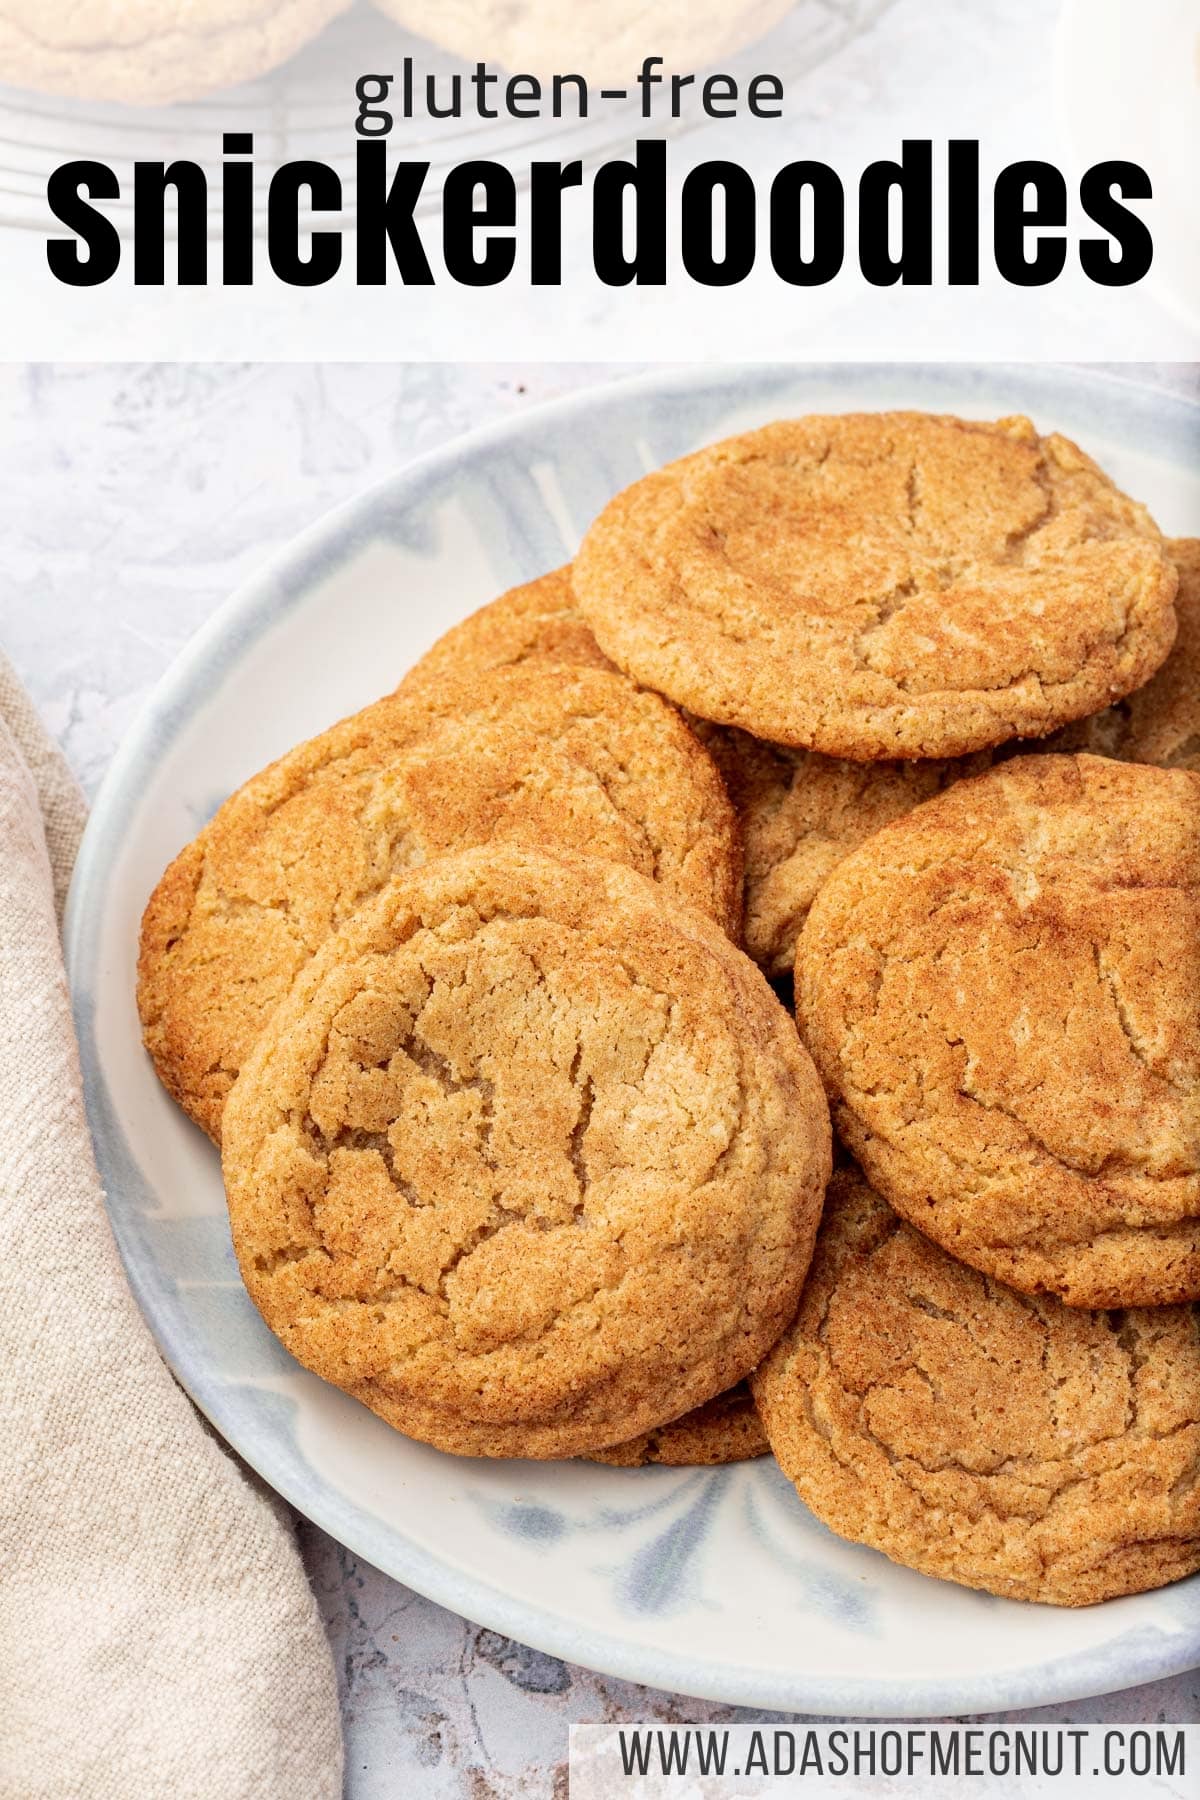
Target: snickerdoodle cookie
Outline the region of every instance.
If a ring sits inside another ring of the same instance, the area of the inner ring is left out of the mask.
[[[1112,707],[1064,729],[1046,747],[1054,749],[1091,751],[1095,754],[1200,771],[1200,540],[1194,539],[1168,540],[1166,547],[1180,574],[1175,604],[1178,623],[1176,641],[1168,659],[1148,683]]]
[[[497,668],[544,661],[612,670],[614,666],[603,653],[577,607],[567,566],[509,590],[444,633],[404,677],[398,690],[407,693],[469,675],[481,675]]]
[[[486,842],[546,843],[613,858],[656,878],[677,899],[707,912],[732,934],[738,929],[742,896],[737,823],[711,760],[670,706],[614,673],[546,665],[496,671],[483,678],[386,698],[289,753],[240,789],[169,867],[149,901],[143,922],[139,971],[139,1004],[146,1043],[165,1086],[196,1121],[217,1138],[223,1102],[245,1056],[299,969],[326,937],[399,871],[459,847]]]
[[[836,867],[817,895],[798,943],[795,988],[797,1020],[833,1100],[835,1123],[872,1182],[904,1217],[966,1262],[1027,1292],[1049,1291],[1074,1306],[1154,1305],[1200,1299],[1200,774],[1081,756],[1043,754],[1017,758],[951,788],[880,831]]]
[[[713,727],[699,733],[720,769],[742,827],[745,857],[745,947],[773,977],[791,972],[798,933],[817,888],[841,858],[879,828],[957,780],[986,768],[993,753],[980,751],[975,757],[865,765],[762,742],[736,730]],[[1112,707],[1065,728],[1037,748],[1093,753],[1165,766],[1200,769],[1200,539],[1169,541],[1166,547],[1180,574],[1175,605],[1179,629],[1169,658],[1147,684]]]
[[[1023,1296],[961,1264],[901,1221],[855,1171],[838,1170],[832,1179],[817,1248],[796,1320],[753,1377],[754,1392],[774,1453],[805,1504],[833,1530],[919,1571],[1012,1598],[1076,1606],[1160,1586],[1200,1569],[1200,1319],[1191,1305],[1105,1312],[1068,1309],[1050,1296]]]
[[[742,1383],[675,1420],[610,1449],[590,1453],[590,1460],[623,1467],[658,1465],[688,1467],[715,1466],[753,1459],[768,1452],[770,1448],[746,1383]]]
[[[743,943],[770,976],[791,975],[797,935],[817,887],[842,856],[883,825],[958,778],[986,766],[988,752],[971,758],[865,765],[763,742],[740,731],[692,717],[687,720],[719,768],[742,829],[745,870]],[[543,660],[613,669],[576,606],[569,565],[507,592],[446,632],[405,676],[397,691],[406,693],[498,667]]]
[[[304,1365],[358,1397],[401,1430],[448,1450],[477,1455],[569,1456],[629,1440],[683,1414],[744,1378],[778,1336],[797,1305],[830,1170],[829,1118],[815,1069],[758,970],[707,918],[617,863],[491,845],[432,862],[398,878],[315,954],[250,1054],[225,1108],[222,1159],[236,1250],[247,1288],[270,1326]]]
[[[46,5],[43,0],[0,0],[0,75],[6,83],[91,99],[147,104],[167,104],[250,79],[284,62],[345,9],[350,0],[187,0],[121,0],[69,0],[66,5]]]
[[[745,871],[743,939],[746,950],[772,975],[791,974],[797,931],[817,886],[842,854],[884,822],[945,785],[938,771],[965,772],[973,762],[878,765],[878,770],[758,742],[747,734],[687,715],[686,720],[713,759],[724,781],[741,828]],[[506,592],[446,632],[404,677],[396,692],[408,694],[437,687],[464,674],[541,661],[614,669],[577,609],[568,565]]]
[[[743,941],[746,949],[772,978],[792,974],[797,938],[817,889],[843,857],[881,827],[964,776],[982,771],[990,763],[989,751],[966,758],[863,764],[763,742],[728,727],[699,728],[699,734],[721,773],[742,830],[745,870]]]
[[[757,737],[855,760],[956,756],[1018,736],[1040,737],[1119,698],[1149,679],[1172,647],[1176,574],[1153,520],[1068,439],[1043,437],[1022,417],[988,425],[909,412],[810,418],[780,423],[717,444],[642,479],[611,502],[585,537],[573,568],[574,591],[603,651],[620,667],[701,717],[741,727]]]

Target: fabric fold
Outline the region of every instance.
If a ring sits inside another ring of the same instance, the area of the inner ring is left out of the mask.
[[[7,665],[0,658],[0,1431],[0,1796],[5,1800],[286,1800],[336,1800],[341,1793],[342,1752],[335,1677],[321,1622],[283,1509],[253,1482],[203,1424],[162,1360],[127,1285],[108,1222],[89,1135],[57,922],[84,816],[82,796]]]

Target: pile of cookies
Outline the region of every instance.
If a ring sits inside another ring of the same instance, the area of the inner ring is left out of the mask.
[[[600,514],[572,565],[503,596],[448,633],[387,697],[293,751],[239,789],[163,875],[143,918],[138,997],[147,1045],[166,1088],[220,1145],[235,1245],[249,1294],[292,1354],[412,1436],[459,1454],[703,1464],[773,1452],[808,1506],[836,1531],[920,1570],[1015,1598],[1084,1605],[1200,1570],[1200,543],[1173,542],[1074,445],[1016,418],[986,425],[911,413],[783,422],[710,447],[636,483]]]

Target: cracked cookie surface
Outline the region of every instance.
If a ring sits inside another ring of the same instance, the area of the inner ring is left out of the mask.
[[[742,828],[745,859],[745,948],[773,977],[791,973],[797,937],[818,887],[842,858],[874,832],[957,780],[985,770],[993,753],[986,751],[966,758],[861,764],[761,742],[735,730],[714,727],[698,732],[723,776]],[[1167,767],[1200,769],[1200,539],[1168,541],[1166,547],[1181,576],[1176,599],[1178,634],[1168,659],[1146,685],[1112,707],[1065,728],[1036,747],[1051,751],[1086,752]]]
[[[670,1421],[743,1379],[784,1327],[798,1300],[830,1168],[828,1111],[812,1064],[758,970],[709,921],[618,864],[496,846],[444,858],[399,878],[313,957],[250,1055],[226,1107],[222,1156],[234,1241],[247,1288],[270,1326],[304,1365],[358,1397],[399,1429],[450,1451],[480,1455],[568,1456],[622,1442]]]
[[[653,1465],[684,1467],[713,1467],[752,1459],[768,1453],[769,1446],[747,1385],[742,1383],[671,1422],[607,1450],[591,1452],[590,1460],[615,1466],[634,1467]]]
[[[838,1131],[878,1189],[904,1217],[966,1262],[1025,1291],[1048,1291],[1079,1307],[1168,1304],[1200,1298],[1200,774],[1091,757],[1042,754],[1017,758],[952,788],[882,830],[840,864],[818,893],[800,937],[795,974],[796,1020],[828,1089]]]
[[[1060,436],[1040,437],[1026,418],[983,425],[912,412],[808,418],[774,425],[717,444],[640,480],[610,503],[586,535],[571,576],[579,602],[602,648],[620,668],[703,718],[740,727],[759,738],[855,760],[958,756],[1019,736],[1040,737],[1115,700],[1145,682],[1165,659],[1173,641],[1176,571],[1146,510],[1122,494],[1079,448]]]
[[[534,580],[510,589],[446,632],[404,677],[397,691],[405,693],[499,668],[545,661],[614,670],[577,608],[568,564]],[[716,1466],[752,1459],[770,1450],[747,1386],[743,1383],[678,1419],[611,1449],[591,1453],[590,1460],[617,1466]],[[701,721],[687,721],[699,726],[699,736],[730,788],[729,776],[736,770],[732,739],[742,738],[746,748],[736,765],[738,775],[746,765],[748,789],[753,756],[773,749]],[[745,900],[748,950],[766,964],[749,939],[754,889],[747,857]],[[745,834],[758,816],[749,804],[744,812],[733,789],[729,792]],[[795,933],[793,929],[777,972],[792,972]],[[811,876],[813,892],[822,875]]]
[[[0,63],[6,83],[86,98],[163,105],[250,79],[282,63],[347,8],[350,0],[197,0],[182,7],[177,0],[126,0],[118,7],[109,0],[68,0],[49,7],[37,0],[0,0]]]
[[[615,673],[543,663],[386,698],[289,753],[240,789],[170,866],[152,895],[143,920],[138,995],[145,1041],[164,1085],[202,1127],[218,1138],[223,1102],[248,1051],[303,964],[333,930],[399,871],[451,850],[483,842],[544,843],[615,859],[657,879],[676,898],[707,911],[733,936],[740,930],[741,864],[737,824],[714,764],[671,707]]]
[[[774,1454],[803,1501],[832,1530],[919,1571],[1012,1598],[1074,1607],[1160,1586],[1200,1570],[1200,1321],[1191,1305],[1104,1313],[1066,1308],[1050,1296],[1023,1296],[961,1264],[900,1220],[854,1169],[834,1173],[813,1262],[796,1320],[751,1380]]]

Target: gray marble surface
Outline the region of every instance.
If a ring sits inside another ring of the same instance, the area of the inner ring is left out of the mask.
[[[477,424],[517,413],[541,399],[625,372],[616,366],[107,366],[0,368],[0,483],[6,521],[0,563],[0,639],[89,791],[94,791],[117,744],[156,677],[231,589],[313,517],[401,463]],[[702,1721],[740,1718],[738,1711],[612,1681],[509,1642],[422,1599],[358,1560],[314,1528],[302,1527],[304,1554],[335,1647],[348,1743],[348,1800],[495,1800],[565,1795],[567,1728],[571,1721],[629,1720]],[[1046,1718],[1128,1721],[1200,1720],[1200,1675],[1046,1711]],[[1200,393],[1199,371],[1193,366],[1141,371],[1142,377]]]

